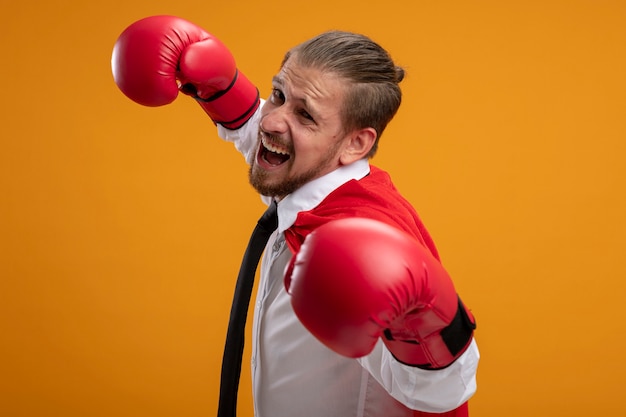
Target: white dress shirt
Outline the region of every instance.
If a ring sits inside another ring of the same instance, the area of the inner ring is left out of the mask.
[[[331,192],[351,179],[360,179],[369,173],[369,162],[360,160],[308,183],[282,200],[278,206],[279,227],[270,238],[263,257],[254,312],[252,336],[252,373],[255,417],[407,417],[413,415],[411,409],[433,412],[443,412],[456,408],[470,398],[476,390],[476,373],[479,355],[475,341],[451,366],[441,370],[424,370],[398,363],[380,340],[372,353],[360,359],[353,359],[340,356],[323,345],[302,326],[292,309],[289,297],[284,288],[283,275],[292,255],[286,244],[283,232],[295,222],[298,212],[313,209]],[[232,131],[218,126],[219,137],[233,142],[249,163],[255,156],[257,147],[259,110],[240,130]]]

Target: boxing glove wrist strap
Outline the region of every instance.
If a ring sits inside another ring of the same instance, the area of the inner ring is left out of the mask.
[[[476,328],[476,323],[470,317],[465,307],[460,298],[459,297],[457,313],[454,318],[448,326],[441,330],[440,334],[445,344],[452,355],[456,357],[468,346],[473,336],[473,333]]]
[[[394,338],[390,329],[384,330],[384,336],[386,340],[386,345],[396,360],[406,365],[417,367],[422,369],[433,370],[443,369],[453,363],[465,350],[471,342],[476,325],[475,321],[471,318],[459,297],[457,312],[451,322],[444,328],[439,333],[441,343],[433,343],[429,342],[430,338],[421,342],[417,338],[406,340],[399,340]],[[432,358],[437,358],[436,363],[430,363],[425,359],[429,357]],[[441,352],[442,349],[447,349],[447,352]],[[433,350],[439,350],[439,352],[433,352]],[[428,355],[425,351],[431,351]]]
[[[227,88],[205,99],[193,93],[193,96],[216,124],[220,124],[226,128],[231,129],[236,129],[242,126],[251,116],[256,110],[260,103],[260,97],[259,90],[242,74],[237,70],[232,82]],[[248,105],[252,98],[252,103]]]

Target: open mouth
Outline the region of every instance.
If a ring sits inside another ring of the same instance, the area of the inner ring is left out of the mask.
[[[267,163],[272,166],[278,166],[284,163],[290,159],[290,152],[286,147],[279,144],[269,142],[265,136],[261,138],[260,154],[260,158]]]

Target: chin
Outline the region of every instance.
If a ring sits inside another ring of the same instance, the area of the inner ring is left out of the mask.
[[[253,164],[249,170],[249,183],[259,194],[270,197],[277,197],[276,192],[280,190],[281,187],[280,184],[274,184],[270,181],[268,177],[268,173],[261,168]]]

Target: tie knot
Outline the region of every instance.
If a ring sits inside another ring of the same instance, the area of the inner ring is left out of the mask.
[[[258,221],[258,225],[264,229],[269,232],[273,232],[277,228],[278,224],[277,207],[277,203],[274,199],[267,209]]]

